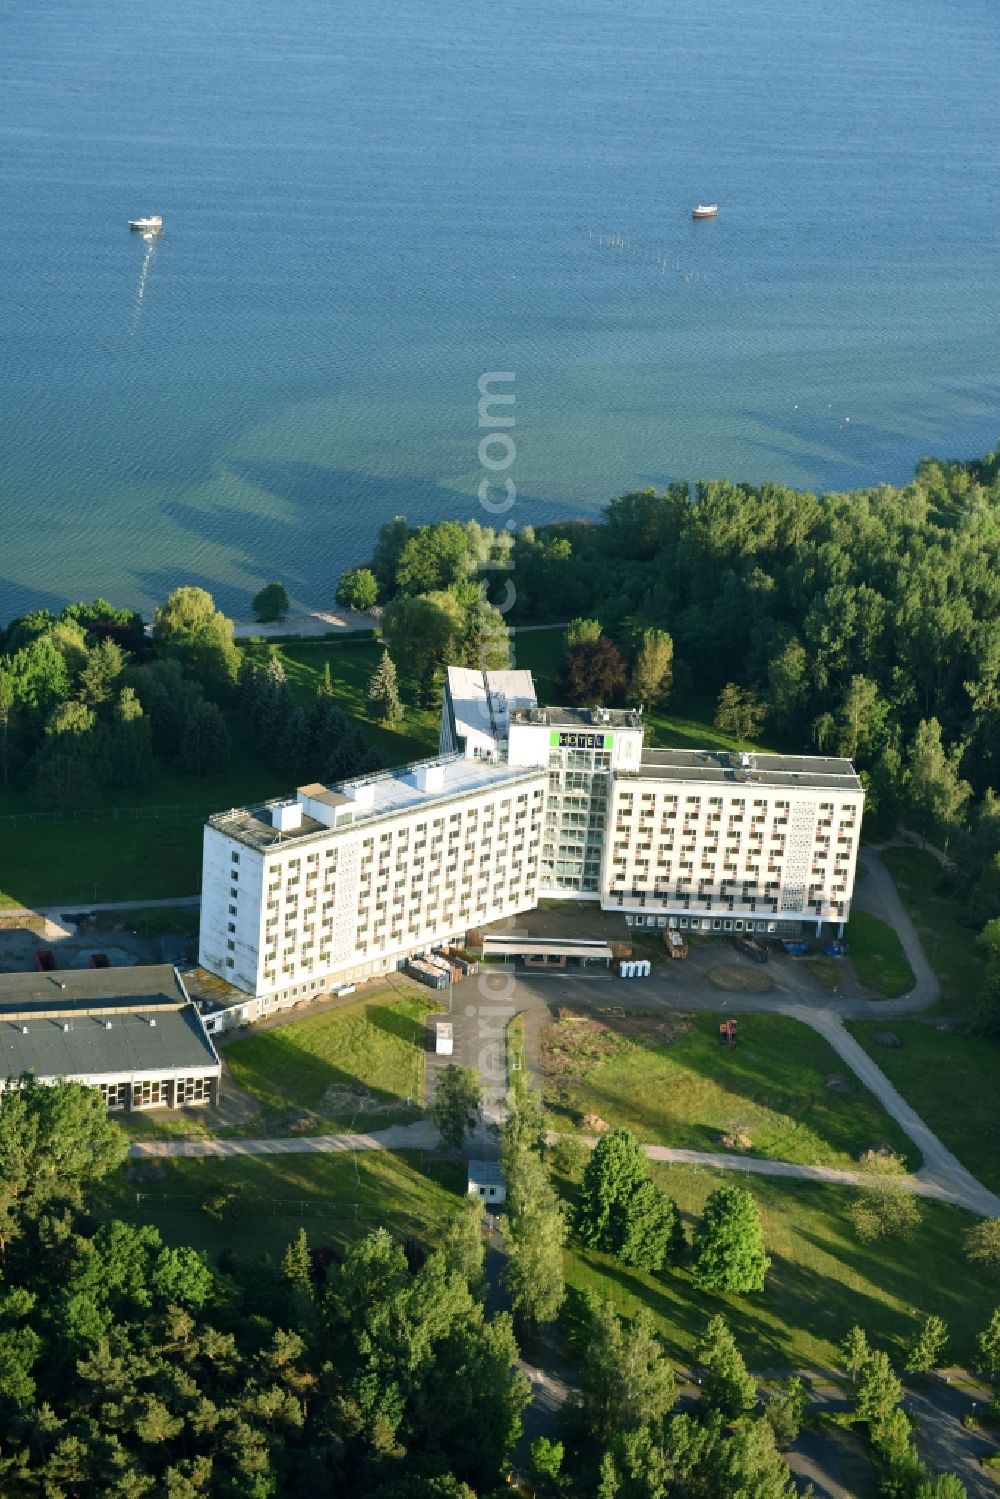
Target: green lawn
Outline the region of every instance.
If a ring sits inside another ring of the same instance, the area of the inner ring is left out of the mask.
[[[38,905],[167,898],[196,894],[200,888],[203,821],[209,813],[279,793],[275,775],[234,727],[231,769],[217,776],[193,778],[163,766],[149,786],[127,790],[103,789],[92,810],[61,821],[34,820],[39,809],[31,794],[13,787],[0,788],[0,905]]]
[[[879,1046],[873,1038],[886,1026],[870,1022],[849,1023],[851,1031],[927,1124],[954,1153],[985,1184],[1000,1194],[1000,1111],[996,1102],[1000,1077],[1000,1045],[980,1037],[939,1031],[930,1022],[891,1020],[891,1029],[903,1044],[898,1048]]]
[[[465,1163],[433,1160],[419,1153],[358,1152],[350,1154],[190,1160],[134,1164],[129,1172],[120,1174],[102,1196],[99,1215],[153,1223],[171,1244],[190,1244],[216,1254],[228,1247],[244,1254],[267,1253],[277,1258],[303,1225],[313,1246],[344,1245],[382,1225],[395,1234],[431,1245],[439,1241],[444,1226],[458,1206],[465,1187]],[[221,1224],[201,1206],[212,1193],[233,1182],[243,1185],[244,1198]]]
[[[139,936],[148,939],[169,935],[197,939],[199,932],[200,915],[198,906],[186,906],[176,907],[166,906],[130,910],[121,912],[109,911],[95,913],[92,930],[99,931],[113,931],[123,927]]]
[[[892,847],[884,851],[883,860],[916,927],[926,954],[940,981],[945,1008],[964,1015],[973,1007],[983,978],[985,964],[975,945],[975,930],[964,923],[964,913],[960,902],[942,889],[942,870],[933,856],[915,848]]]
[[[386,999],[385,990],[377,997],[248,1035],[225,1045],[225,1058],[236,1084],[260,1100],[264,1108],[260,1134],[291,1120],[304,1132],[380,1128],[417,1119],[421,1108],[425,1042],[424,1017],[434,1002],[411,993]]]
[[[915,985],[915,977],[895,931],[880,919],[863,911],[855,910],[850,916],[846,933],[851,963],[858,980],[884,997],[896,997],[908,992]]]
[[[600,1254],[571,1247],[565,1258],[568,1284],[593,1290],[611,1299],[628,1316],[643,1304],[650,1308],[672,1356],[686,1361],[709,1316],[723,1311],[750,1365],[759,1369],[789,1367],[836,1367],[836,1345],[855,1321],[865,1328],[874,1342],[898,1357],[919,1316],[934,1313],[943,1317],[951,1330],[948,1361],[969,1362],[974,1356],[975,1335],[986,1323],[997,1300],[997,1288],[963,1273],[962,1232],[974,1220],[955,1207],[925,1202],[922,1224],[915,1239],[864,1246],[857,1241],[844,1213],[850,1193],[831,1186],[748,1178],[745,1183],[761,1207],[767,1246],[773,1262],[764,1293],[753,1296],[708,1296],[696,1291],[684,1270],[650,1274],[625,1267]],[[707,1194],[732,1174],[656,1165],[652,1177],[676,1199],[685,1216],[699,1213]]]
[[[723,1149],[722,1136],[747,1132],[755,1155],[807,1164],[847,1166],[863,1151],[884,1141],[918,1167],[915,1147],[852,1076],[828,1044],[804,1024],[781,1016],[744,1016],[739,1019],[739,1044],[734,1048],[719,1046],[717,1016],[671,1017],[560,1021],[557,1033],[562,1054],[546,1067],[546,1095],[558,1126],[570,1123],[580,1128],[586,1114],[596,1114],[608,1124],[630,1128],[642,1141],[700,1150]],[[828,1077],[844,1078],[851,1090],[845,1094],[827,1086]]]

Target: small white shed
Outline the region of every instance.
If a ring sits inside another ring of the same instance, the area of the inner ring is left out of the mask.
[[[477,1197],[484,1202],[495,1204],[504,1203],[506,1194],[500,1163],[496,1161],[470,1160],[468,1164],[468,1195]]]
[[[437,1022],[435,1029],[435,1054],[449,1056],[453,1054],[453,1025],[449,1022]]]

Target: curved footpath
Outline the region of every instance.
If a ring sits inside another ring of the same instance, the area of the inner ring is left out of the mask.
[[[676,1002],[665,989],[658,991],[655,980],[642,991],[646,1002],[655,995],[663,1006],[680,1009],[783,1014],[806,1024],[822,1036],[919,1149],[923,1162],[920,1170],[899,1180],[906,1189],[925,1197],[953,1203],[981,1217],[1000,1217],[1000,1198],[975,1179],[916,1113],[860,1044],[844,1029],[844,1019],[877,1019],[919,1012],[934,1003],[940,995],[939,984],[889,873],[877,852],[866,848],[867,877],[859,888],[859,905],[884,919],[896,930],[916,978],[910,993],[894,1000],[854,998],[826,1001],[821,1008],[807,1002],[805,989],[797,997],[728,995],[723,1002],[715,995],[693,1000],[689,994]],[[136,1159],[228,1157],[408,1149],[429,1151],[437,1147],[437,1134],[426,1120],[363,1134],[348,1133],[275,1139],[178,1140],[138,1142],[131,1147],[130,1156]],[[856,1186],[866,1178],[862,1171],[800,1164],[723,1152],[703,1152],[648,1144],[643,1148],[650,1159],[738,1172]],[[547,1010],[546,1000],[534,993],[528,979],[523,985],[528,1011]],[[635,992],[622,985],[622,998]]]

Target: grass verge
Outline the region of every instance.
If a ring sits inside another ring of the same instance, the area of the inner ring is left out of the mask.
[[[846,935],[851,963],[858,980],[884,997],[891,998],[907,993],[915,985],[915,977],[895,931],[879,918],[863,911],[854,910],[849,918]]]
[[[244,1254],[266,1253],[277,1259],[302,1225],[314,1245],[344,1246],[382,1225],[401,1238],[411,1237],[429,1245],[436,1242],[464,1192],[465,1170],[463,1162],[438,1161],[417,1153],[372,1151],[343,1154],[143,1162],[120,1174],[100,1198],[99,1216],[154,1224],[170,1244],[189,1244],[215,1255],[228,1247]],[[236,1185],[242,1194],[220,1221],[206,1212],[202,1203],[221,1188]]]
[[[947,893],[940,865],[929,853],[911,847],[890,847],[883,852],[883,860],[895,882],[900,896],[918,932],[925,953],[941,984],[942,998],[947,1008],[959,1014],[968,1014],[973,1007],[984,976],[985,964],[975,945],[973,928],[965,924],[963,908],[957,898]]]
[[[236,1084],[261,1102],[264,1112],[259,1123],[262,1131],[285,1125],[310,1133],[338,1130],[384,1128],[391,1124],[410,1122],[418,1116],[425,1041],[424,1017],[432,1005],[417,994],[386,999],[385,991],[347,1007],[322,1013],[237,1039],[225,1047],[225,1058]]]
[[[898,1047],[880,1046],[874,1038],[886,1028],[874,1022],[852,1022],[847,1026],[925,1122],[980,1181],[1000,1194],[1000,1112],[997,1107],[997,1080],[1000,1075],[1000,1045],[983,1038],[939,1030],[928,1022],[892,1020],[892,1033],[903,1043]]]
[[[949,1360],[966,1363],[974,1358],[976,1334],[985,1326],[996,1301],[996,1289],[955,1271],[963,1263],[961,1237],[972,1219],[959,1209],[936,1203],[923,1203],[923,1222],[914,1238],[865,1246],[856,1241],[845,1213],[850,1194],[841,1188],[757,1178],[745,1182],[760,1205],[768,1250],[773,1262],[763,1294],[751,1296],[709,1296],[696,1290],[685,1270],[651,1274],[627,1268],[602,1255],[573,1246],[566,1253],[567,1283],[608,1297],[628,1316],[644,1305],[649,1308],[672,1356],[687,1360],[708,1318],[717,1311],[725,1314],[750,1365],[758,1369],[837,1367],[837,1344],[855,1322],[865,1328],[870,1338],[897,1358],[920,1317],[932,1313],[942,1316],[950,1328]],[[673,1166],[653,1166],[653,1178],[676,1199],[687,1220],[699,1213],[709,1192],[733,1175]]]
[[[799,1163],[847,1166],[871,1146],[885,1142],[917,1168],[916,1150],[872,1096],[856,1082],[827,1042],[802,1023],[782,1016],[741,1016],[738,1046],[720,1047],[717,1015],[669,1016],[562,1020],[548,1032],[543,1054],[546,1099],[560,1125],[582,1126],[587,1115],[595,1114],[610,1125],[631,1128],[641,1141],[702,1150],[724,1149],[724,1137],[749,1137],[755,1155]]]

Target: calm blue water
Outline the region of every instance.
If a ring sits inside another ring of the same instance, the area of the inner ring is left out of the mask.
[[[829,488],[905,480],[922,453],[978,454],[1000,433],[1000,109],[1000,21],[995,0],[845,0],[834,6],[754,0],[509,0],[505,7],[456,5],[453,0],[286,0],[279,6],[220,0],[0,0],[0,615],[99,592],[146,608],[178,581],[201,582],[237,613],[264,579],[280,576],[300,603],[326,604],[341,567],[367,554],[377,524],[390,515],[484,517],[477,500],[477,378],[486,368],[516,371],[516,523],[591,512],[617,491],[678,476],[725,475]],[[167,228],[151,250],[124,223],[139,212],[162,212]],[[723,205],[717,223],[692,224],[689,207],[702,198]]]

